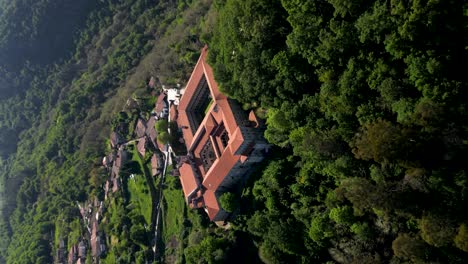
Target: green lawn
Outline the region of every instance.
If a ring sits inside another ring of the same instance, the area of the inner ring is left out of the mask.
[[[207,106],[204,112],[206,114],[209,110],[211,106],[214,102],[214,100],[210,100],[210,101]]]

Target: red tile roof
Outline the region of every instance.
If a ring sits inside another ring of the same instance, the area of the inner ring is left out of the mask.
[[[74,261],[75,261],[77,257],[77,253],[78,249],[77,250],[77,245],[73,245],[70,249],[69,251],[68,258],[68,263],[74,263]]]
[[[157,140],[156,141],[157,145],[159,150],[162,151],[166,151],[166,146]]]
[[[155,105],[155,112],[158,114],[160,114],[163,110],[166,106],[167,108],[167,103],[165,99],[166,98],[166,94],[165,93],[161,93],[158,97],[157,101]]]
[[[150,118],[147,123],[146,134],[148,138],[148,140],[152,143],[155,148],[158,148],[157,140],[157,136],[158,134],[155,128],[156,119],[154,117],[150,117]]]
[[[197,190],[198,186],[196,179],[196,176],[190,164],[186,163],[183,163],[181,167],[179,169],[181,175],[180,178],[183,189],[184,194],[186,198],[187,199],[193,192]]]
[[[225,151],[221,157],[215,161],[204,177],[203,184],[206,188],[215,191],[217,189],[224,179],[229,173],[234,166],[239,160],[240,156],[236,155],[236,156],[232,155],[229,151]]]
[[[119,187],[119,182],[117,177],[115,177],[114,179],[113,177],[113,181],[112,192],[114,193],[118,191]]]
[[[146,151],[146,137],[141,138],[138,142],[137,146],[137,150],[142,157],[145,157]]]
[[[168,121],[177,121],[178,116],[178,112],[177,107],[175,104],[172,104],[170,108],[170,114],[169,112],[170,120]]]
[[[216,196],[214,191],[208,190],[206,190],[203,195],[204,204],[205,206],[205,210],[207,213],[211,221],[213,221],[219,212],[220,210],[219,204],[218,204]]]
[[[231,137],[232,137],[229,142],[230,142],[229,146],[228,146],[231,152],[231,153],[235,154],[236,152],[240,147],[243,144],[244,140],[242,133],[240,128],[238,127],[234,132]]]
[[[93,256],[97,256],[98,254],[97,236],[98,227],[97,220],[96,222],[94,218],[93,220],[94,220],[92,227],[91,234],[91,241],[90,239],[91,247],[91,251]]]
[[[145,135],[146,129],[146,123],[143,119],[139,118],[138,117],[137,126],[136,124],[135,132],[138,138],[143,137]]]
[[[158,162],[158,158],[156,154],[153,154],[152,158],[151,159],[152,175],[153,176],[157,175],[159,166]]]
[[[111,133],[110,140],[111,147],[113,148],[117,147],[118,144],[122,143],[123,139],[121,135],[116,132],[115,131]]]

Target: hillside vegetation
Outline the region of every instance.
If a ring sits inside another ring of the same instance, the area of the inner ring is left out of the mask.
[[[199,6],[209,7],[209,1],[170,1],[155,2],[142,0],[128,1],[68,1],[58,4],[53,1],[18,1],[2,2],[0,54],[2,58],[0,113],[0,178],[2,215],[0,226],[0,263],[52,263],[58,238],[77,237],[78,202],[83,202],[97,194],[105,174],[100,165],[106,146],[106,139],[110,136],[111,122],[129,98],[151,93],[145,88],[151,74],[167,84],[174,84],[186,79],[190,71],[190,66],[203,44],[192,35],[201,36]],[[182,16],[186,12],[188,17],[182,26]]]
[[[112,128],[126,115],[130,127],[136,116],[125,114],[125,102],[129,97],[154,102],[147,84],[152,75],[156,80],[156,89],[186,82],[204,44],[209,45],[209,60],[222,91],[266,119],[265,137],[272,145],[269,156],[251,177],[241,197],[224,197],[221,205],[238,214],[227,230],[215,227],[203,213],[186,208],[180,184],[171,177],[164,186],[161,260],[170,263],[463,263],[468,259],[467,176],[468,115],[465,64],[467,52],[467,7],[463,0],[316,0],[181,0],[159,1],[140,0],[66,1],[0,0],[0,263],[52,263],[61,237],[71,246],[84,232],[77,204],[102,196],[102,185],[107,176],[101,165],[102,156],[109,151],[107,142]],[[142,177],[149,162],[134,155],[135,178],[126,188],[126,193],[109,202],[104,229],[109,235],[108,254],[101,260],[105,263],[142,263],[152,258],[150,235],[144,227],[150,218],[148,189]]]

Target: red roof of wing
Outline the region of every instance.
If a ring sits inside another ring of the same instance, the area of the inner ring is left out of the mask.
[[[137,149],[141,156],[144,157],[146,153],[146,138],[144,137],[139,140],[137,145]]]
[[[156,119],[154,117],[150,117],[148,121],[147,120],[146,129],[146,135],[150,137],[152,139],[150,140],[155,140],[157,135],[155,128]]]
[[[153,154],[151,160],[152,174],[155,175],[158,168],[158,158],[156,154]]]
[[[232,137],[229,142],[229,148],[231,151],[231,153],[235,154],[236,152],[243,143],[244,142],[244,138],[242,134],[241,129],[238,127],[231,136]]]
[[[68,257],[68,261],[69,263],[73,263],[73,262],[76,258],[77,251],[77,247],[78,246],[75,245],[71,246],[71,247],[69,251]]]
[[[178,115],[177,106],[173,104],[172,104],[170,108],[170,112],[169,117],[170,115],[171,120],[168,121],[177,121]]]
[[[185,91],[180,100],[178,108],[179,113],[178,117],[178,121],[179,127],[190,127],[186,112],[192,98],[199,84],[204,76],[207,82],[211,95],[216,101],[220,99],[226,99],[227,97],[219,92],[218,86],[214,78],[212,69],[206,61],[207,51],[207,47],[203,47],[202,51],[198,61],[195,67],[187,84]],[[187,146],[190,146],[192,142],[194,134],[190,128],[186,129],[183,129],[183,136]]]
[[[97,243],[97,232],[98,226],[97,221],[94,220],[92,227],[91,236],[91,246],[92,254],[93,256],[97,256],[98,252]]]
[[[113,179],[113,183],[112,192],[114,193],[118,191],[119,187],[118,177],[117,179],[117,177]]]
[[[166,95],[165,93],[161,93],[158,97],[155,107],[155,112],[158,114],[160,114],[167,105],[167,102],[165,101]]]
[[[239,127],[235,119],[234,115],[227,99],[222,99],[224,100],[217,100],[217,104],[218,104],[222,111],[222,115],[224,123],[224,125],[227,131],[230,135],[234,133],[235,129]]]
[[[120,135],[116,132],[115,131],[111,133],[110,139],[110,143],[112,148],[116,147],[121,141],[121,139]]]
[[[194,172],[190,164],[186,163],[184,163],[179,169],[181,175],[180,178],[184,193],[184,194],[186,198],[198,188],[198,184],[197,184]]]
[[[159,164],[158,162],[158,158],[156,154],[153,154],[151,159],[151,163],[152,167],[157,168]]]
[[[219,205],[216,198],[215,192],[210,190],[206,190],[204,193],[203,197],[205,206],[205,210],[206,210],[210,219],[211,220],[215,219],[216,215],[219,213],[220,209]]]
[[[229,151],[225,151],[219,159],[215,160],[213,164],[206,174],[202,184],[208,189],[215,191],[229,173],[230,171],[239,160],[241,156],[235,156]]]
[[[179,105],[179,111],[186,111],[187,108],[201,79],[204,75],[204,68],[202,64],[205,59],[206,54],[206,50],[204,48],[196,64],[189,80],[186,87],[185,91],[180,100]]]
[[[138,138],[139,137],[143,137],[145,135],[146,129],[146,123],[143,119],[139,118],[137,122],[136,129],[135,127],[135,132]]]

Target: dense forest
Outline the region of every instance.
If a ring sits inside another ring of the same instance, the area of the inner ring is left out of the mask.
[[[311,1],[289,0],[178,0],[163,1],[129,0],[81,1],[15,0],[0,3],[0,263],[52,263],[59,236],[74,240],[81,230],[77,205],[98,196],[105,176],[100,163],[102,156],[108,149],[106,141],[128,98],[146,98],[153,92],[145,86],[151,76],[156,78],[158,87],[185,83],[203,45],[208,43],[210,63],[222,91],[266,119],[265,137],[273,145],[269,157],[250,179],[241,197],[230,197],[221,206],[238,213],[229,230],[220,229],[209,223],[203,213],[191,211],[181,203],[181,210],[167,215],[181,220],[181,229],[171,231],[180,239],[177,251],[164,259],[168,263],[230,263],[242,256],[245,263],[463,263],[468,259],[467,170],[468,119],[466,77],[468,6],[461,0],[325,0]],[[121,241],[112,245],[105,263],[144,263],[149,247],[143,230],[136,224],[145,221],[117,198],[116,206],[109,209],[110,223],[105,229]],[[166,188],[168,210],[183,198],[179,184],[171,179]]]
[[[252,235],[258,245],[261,258],[265,263],[321,263],[329,261],[343,263],[403,263],[408,261],[418,263],[465,263],[468,258],[467,207],[468,181],[466,168],[468,120],[466,77],[466,55],[467,5],[462,1],[415,0],[367,1],[227,0],[220,4],[219,18],[210,45],[210,55],[216,78],[223,91],[250,107],[266,110],[267,128],[265,136],[283,154],[273,158],[242,199],[251,206],[244,213],[246,221],[240,222],[239,228]]]

